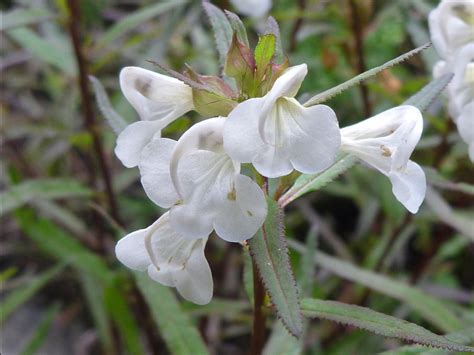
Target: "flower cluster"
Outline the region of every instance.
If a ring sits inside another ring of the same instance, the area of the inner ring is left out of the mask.
[[[409,159],[420,137],[422,129],[422,114],[413,106],[401,106],[387,111],[352,126],[340,129],[334,111],[324,104],[306,107],[295,98],[307,73],[306,64],[289,67],[287,62],[273,63],[273,51],[268,56],[257,49],[254,55],[247,46],[234,36],[225,66],[225,74],[235,80],[235,87],[217,77],[199,75],[189,68],[182,74],[168,70],[172,77],[135,67],[124,68],[120,75],[120,85],[125,96],[138,113],[140,120],[126,127],[118,137],[115,153],[126,167],[139,167],[143,187],[148,197],[159,206],[169,210],[149,227],[129,234],[119,241],[116,247],[117,258],[124,264],[133,269],[147,272],[151,278],[167,286],[175,287],[184,298],[198,304],[204,304],[210,301],[213,291],[212,275],[203,250],[212,231],[227,242],[241,242],[253,237],[265,221],[267,210],[265,191],[251,178],[241,172],[242,164],[249,163],[250,175],[276,178],[287,175],[294,171],[307,174],[319,173],[329,168],[334,162],[339,151],[355,155],[390,178],[395,196],[410,211],[415,213],[423,200],[426,186],[424,174],[420,167]],[[176,141],[161,136],[162,129],[192,109],[204,116],[215,116],[197,122]],[[260,38],[266,49],[272,42],[272,36]]]
[[[441,59],[434,67],[434,76],[438,77],[454,70],[454,77],[447,89],[447,96],[449,100],[449,111],[458,128],[459,133],[469,147],[469,157],[474,163],[474,0],[444,0],[430,13],[429,22],[432,41]]]

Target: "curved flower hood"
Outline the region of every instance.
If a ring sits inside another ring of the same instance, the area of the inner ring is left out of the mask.
[[[340,136],[338,124],[334,111],[326,105],[318,105],[310,107],[304,107],[294,98],[307,72],[306,63],[288,68],[275,82],[271,90],[263,97],[246,100],[238,105],[230,114],[224,125],[224,148],[233,160],[243,163],[252,163],[260,174],[269,177],[277,177],[287,175],[294,169],[304,173],[316,173],[323,170],[331,165],[335,158],[336,153],[340,145]]]
[[[431,38],[434,45],[440,57],[446,60],[452,56],[458,49],[469,43],[474,41],[474,2],[463,0],[444,0],[429,14],[429,23]]]
[[[421,136],[423,125],[421,112],[415,106],[399,106],[376,115],[359,123],[341,129],[342,142],[341,150],[356,156],[388,177],[392,184],[392,191],[397,199],[412,213],[416,213],[424,199],[426,191],[426,177],[420,166],[409,159]]]
[[[116,255],[120,262],[131,269],[141,271],[147,271],[150,278],[166,286],[175,287],[184,298],[194,303],[201,305],[209,303],[213,293],[213,282],[210,268],[203,252],[208,238],[192,240],[184,238],[174,231],[169,222],[169,213],[165,213],[157,221],[147,228],[136,231],[127,235],[118,242],[115,249]]]
[[[144,188],[149,198],[162,207],[170,207],[170,221],[174,229],[184,237],[192,239],[207,237],[214,229],[219,237],[229,242],[239,242],[251,238],[263,224],[267,213],[265,197],[259,186],[247,176],[240,174],[240,165],[232,160],[224,151],[222,141],[222,130],[226,118],[219,117],[205,120],[194,125],[176,142],[169,139],[155,139],[143,150],[139,166]]]
[[[120,85],[124,95],[140,116],[140,121],[131,124],[124,129],[117,138],[115,153],[126,167],[133,167],[138,165],[141,150],[155,137],[160,137],[161,130],[173,121],[194,108],[191,88],[177,79],[137,67],[124,67],[120,74]]]

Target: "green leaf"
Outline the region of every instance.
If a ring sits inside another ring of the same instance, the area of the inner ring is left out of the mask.
[[[203,2],[203,6],[211,24],[214,33],[217,49],[219,54],[220,62],[223,66],[230,45],[232,40],[233,30],[232,26],[223,11],[214,5],[209,2]]]
[[[381,313],[377,312],[372,309],[355,305],[351,305],[335,301],[329,301],[314,299],[302,299],[301,304],[302,310],[304,315],[312,318],[319,318],[326,319],[347,325],[364,329],[374,333],[389,337],[400,338],[408,341],[430,346],[456,351],[469,351],[474,352],[474,348],[450,341],[444,337],[437,335],[426,329],[416,324]]]
[[[72,49],[69,45],[59,44],[46,38],[41,37],[35,32],[25,27],[21,28],[14,28],[6,33],[10,37],[22,47],[30,53],[34,59],[38,59],[59,69],[70,76],[76,75],[77,69],[73,54]]]
[[[136,28],[143,23],[176,7],[181,6],[188,2],[184,0],[174,0],[172,1],[162,1],[143,8],[125,17],[115,24],[108,30],[105,33],[96,44],[97,49],[113,43],[116,39],[125,33]]]
[[[241,42],[248,47],[249,47],[249,43],[245,26],[244,25],[238,16],[234,13],[230,11],[226,10],[224,10],[224,12],[228,19],[231,26],[239,41]]]
[[[91,313],[94,324],[99,336],[102,346],[104,347],[105,353],[112,353],[112,332],[106,307],[104,300],[104,289],[103,285],[97,283],[95,279],[86,273],[80,273],[80,279],[82,287],[88,307],[88,309]]]
[[[474,185],[463,182],[454,182],[443,176],[439,173],[436,169],[428,167],[422,167],[426,175],[427,180],[429,184],[438,188],[445,190],[455,191],[474,196]]]
[[[117,288],[114,286],[110,285],[105,288],[104,298],[107,309],[111,316],[117,328],[123,339],[126,350],[125,354],[146,354],[146,352],[140,338],[140,330],[132,312],[131,311],[129,306],[123,293]]]
[[[29,180],[16,185],[14,185],[5,191],[0,192],[1,207],[0,216],[20,207],[27,203],[37,200],[47,200],[74,197],[88,197],[92,195],[92,191],[77,181],[72,179],[61,179],[45,179]]]
[[[34,333],[31,337],[21,353],[21,355],[31,355],[38,354],[39,349],[46,339],[49,333],[51,327],[60,309],[59,304],[53,304],[45,313]]]
[[[127,125],[126,120],[115,111],[111,104],[108,96],[102,84],[97,78],[93,76],[89,76],[89,80],[91,81],[95,95],[96,101],[101,112],[104,117],[109,125],[117,136]]]
[[[48,270],[32,279],[29,283],[23,286],[17,288],[10,292],[2,301],[2,310],[0,313],[0,323],[4,323],[7,318],[19,307],[24,303],[30,299],[38,292],[48,283],[58,275],[64,268],[64,263],[56,266],[49,269]]]
[[[454,74],[448,73],[432,81],[424,87],[418,92],[403,103],[403,105],[412,105],[416,107],[421,111],[425,111],[435,99],[446,87],[453,78]]]
[[[304,106],[308,107],[324,102],[333,97],[348,89],[353,86],[358,84],[363,81],[379,73],[384,70],[389,68],[406,60],[416,54],[428,48],[432,43],[428,43],[423,45],[381,65],[358,75],[355,77],[343,83],[325,91],[314,96],[305,102]]]
[[[263,350],[263,355],[295,355],[302,354],[302,345],[301,341],[291,336],[288,332],[283,324],[278,320],[273,327],[271,336],[265,346]]]
[[[395,280],[368,270],[360,268],[352,264],[318,251],[315,257],[316,264],[333,273],[341,277],[363,285],[371,289],[399,300],[405,303],[420,314],[425,319],[440,329],[446,332],[451,332],[461,329],[462,325],[458,317],[449,310],[443,302],[418,289],[403,282]],[[305,247],[301,244],[290,239],[288,243],[294,249],[300,252],[305,252]]]
[[[268,65],[270,65],[271,61],[274,56],[276,47],[276,38],[274,34],[266,34],[261,36],[255,49],[254,55],[256,67],[256,78],[257,82],[261,81],[264,75],[267,70]]]
[[[86,248],[73,237],[51,222],[45,219],[35,217],[31,211],[19,210],[15,215],[17,221],[25,235],[32,239],[35,243],[43,252],[52,256],[57,259],[66,263],[70,263],[75,269],[79,270],[95,277],[103,283],[107,283],[112,279],[112,274],[107,267],[103,260],[98,256]]]
[[[404,346],[397,349],[386,351],[379,354],[382,355],[407,355],[411,354],[436,355],[446,355],[446,351],[438,349],[433,349],[427,348],[423,346],[417,345],[411,345],[407,346]],[[459,344],[465,345],[474,342],[474,327],[469,327],[458,332],[448,334],[444,336],[447,340],[455,342]]]
[[[149,307],[154,320],[160,330],[160,334],[166,343],[170,352],[177,355],[184,354],[209,354],[205,345],[198,331],[189,318],[181,309],[179,304],[171,289],[161,285],[153,281],[144,273],[134,273],[137,284]]]
[[[52,19],[55,15],[48,11],[48,9],[40,7],[31,8],[23,9],[19,8],[6,12],[0,11],[0,18],[2,19],[0,22],[0,31],[6,31],[15,28],[33,24],[41,22]]]
[[[320,189],[348,170],[350,168],[356,164],[357,160],[356,156],[347,155],[338,160],[329,168],[322,173],[309,175],[310,174],[303,174],[299,176],[291,188],[284,194],[280,198],[278,202],[281,207],[284,207],[302,195],[311,191],[315,191]]]
[[[271,16],[267,19],[265,30],[264,34],[273,34],[275,37],[275,52],[274,54],[275,62],[281,64],[284,60],[283,46],[282,45],[279,26],[276,20]]]
[[[267,218],[264,224],[257,234],[248,241],[252,257],[258,268],[259,273],[275,307],[278,315],[290,333],[296,337],[300,337],[302,330],[302,322],[299,304],[298,293],[295,280],[289,262],[288,249],[285,239],[283,213],[275,201],[268,199],[268,209]]]

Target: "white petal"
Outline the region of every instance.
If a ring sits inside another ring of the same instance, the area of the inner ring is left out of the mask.
[[[179,198],[171,179],[169,166],[172,153],[176,145],[176,141],[165,138],[159,138],[151,141],[142,151],[139,167],[141,176],[141,182],[148,197],[156,204],[164,208],[168,208],[175,204]]]
[[[213,229],[213,220],[217,211],[215,208],[218,191],[215,187],[221,184],[220,180],[234,173],[234,168],[231,159],[224,153],[216,153],[209,151],[200,150],[187,154],[181,159],[177,173],[182,189],[182,203],[175,206],[171,209],[171,222],[176,231],[187,238],[200,238],[207,237]]]
[[[134,270],[145,271],[152,262],[145,245],[145,239],[153,225],[147,228],[135,231],[127,235],[119,240],[115,248],[116,258],[123,264],[129,268]]]
[[[265,145],[256,155],[252,162],[256,170],[262,175],[270,178],[274,178],[287,175],[292,172],[293,168],[290,159],[290,153],[289,149],[285,146]]]
[[[137,166],[139,164],[141,151],[154,137],[160,137],[161,131],[163,127],[163,122],[159,121],[138,121],[127,126],[118,136],[115,149],[115,154],[121,161],[123,165],[129,168]]]
[[[267,112],[271,109],[277,99],[281,97],[286,97],[293,98],[297,93],[307,73],[307,64],[301,64],[299,65],[290,67],[286,69],[283,73],[275,82],[271,90],[264,96],[265,102],[262,108],[262,116],[265,116]]]
[[[195,246],[188,260],[187,261],[185,269],[181,272],[176,274],[176,287],[179,293],[186,299],[197,304],[201,305],[209,303],[213,294],[213,283],[211,271],[208,263],[205,258],[204,251],[205,241],[199,240]]]
[[[420,166],[412,161],[408,161],[405,169],[398,171],[392,171],[389,176],[392,186],[392,191],[396,198],[412,213],[417,213],[418,210],[425,197],[426,191],[426,180],[425,175]]]
[[[272,5],[272,0],[231,0],[232,5],[236,8],[237,12],[244,15],[256,18],[264,17],[269,11]]]
[[[322,171],[331,165],[334,161],[335,157],[340,145],[340,132],[336,116],[333,110],[327,106],[323,105],[317,105],[307,108],[305,108],[294,99],[282,101],[285,107],[281,109],[282,114],[286,115],[285,119],[286,123],[288,140],[288,147],[290,154],[290,159],[293,166],[298,171],[309,174],[313,174]]]
[[[141,120],[162,120],[164,126],[189,111],[193,109],[192,89],[182,82],[174,78],[137,67],[124,67],[120,74],[120,84],[123,92],[126,98],[139,114]]]
[[[211,271],[204,254],[204,250],[207,239],[189,240],[176,233],[170,224],[170,215],[167,213],[160,218],[158,223],[151,227],[145,242],[153,263],[148,269],[149,276],[156,281],[168,286],[172,286],[176,287],[179,293],[186,299],[197,304],[205,304],[209,302],[212,297],[213,285]]]
[[[257,184],[248,177],[237,173],[233,179],[232,186],[228,186],[227,189],[220,191],[221,202],[215,207],[219,210],[214,221],[214,228],[219,237],[230,242],[241,242],[254,236],[265,220],[267,212],[266,201],[263,192]]]
[[[229,115],[224,124],[223,133],[225,150],[232,159],[242,163],[250,163],[257,152],[263,149],[264,143],[261,138],[258,131],[258,122],[260,113],[265,100],[261,98],[256,98],[247,100],[239,104]]]
[[[474,101],[464,107],[462,112],[458,119],[457,124],[458,130],[462,138],[469,146],[469,152],[470,160],[474,163]]]
[[[178,141],[172,154],[170,164],[170,169],[171,179],[179,196],[182,195],[182,189],[177,175],[180,159],[187,153],[197,150],[205,150],[219,152],[223,152],[223,140],[222,133],[225,121],[225,117],[215,117],[197,123],[185,132]]]
[[[405,119],[410,118],[418,120],[421,114],[419,110],[416,107],[408,105],[402,105],[382,112],[373,117],[369,118],[350,126],[342,128],[341,131],[342,138],[358,139],[367,138],[374,138],[388,135],[387,132],[396,130]]]

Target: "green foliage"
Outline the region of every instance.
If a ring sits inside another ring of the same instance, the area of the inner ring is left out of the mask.
[[[234,30],[231,24],[222,10],[217,7],[209,2],[203,2],[203,7],[208,17],[210,22],[213,29],[215,40],[216,46],[218,51],[221,65],[225,63],[225,59],[232,40],[233,30]]]
[[[377,312],[368,308],[354,305],[345,304],[340,302],[314,299],[304,299],[300,302],[304,316],[321,318],[330,320],[347,325],[360,328],[385,336],[399,338],[412,342],[445,349],[459,351],[467,351],[474,352],[474,348],[455,343],[450,341],[444,337],[435,334],[415,324],[387,315]]]
[[[278,202],[280,206],[284,207],[288,204],[306,193],[320,189],[348,170],[350,168],[358,161],[354,156],[342,156],[333,165],[322,173],[310,175],[306,174],[300,175],[293,185],[285,194],[281,196]]]
[[[0,200],[2,201],[0,215],[6,214],[26,204],[34,201],[43,200],[61,199],[75,197],[89,197],[93,194],[90,189],[74,179],[61,179],[45,179],[29,180],[19,184],[11,186],[10,188],[4,191],[0,192]]]
[[[30,299],[37,293],[49,282],[55,278],[64,268],[64,264],[60,264],[44,272],[35,278],[29,283],[16,289],[8,295],[5,299],[2,300],[2,311],[0,314],[0,323],[4,323],[9,316],[19,307]]]
[[[253,261],[257,265],[259,273],[275,307],[278,315],[286,327],[295,337],[300,337],[302,330],[302,323],[298,297],[298,293],[288,257],[288,249],[285,240],[283,213],[275,201],[268,199],[268,211],[267,218],[264,224],[257,234],[249,240],[250,251]]]
[[[39,324],[34,333],[21,353],[21,355],[32,355],[37,354],[39,349],[44,342],[57,315],[61,307],[57,304],[53,304],[46,312]]]
[[[186,314],[184,314],[171,289],[165,286],[160,285],[155,282],[150,280],[146,274],[136,272],[135,277],[137,284],[147,303],[151,311],[153,318],[159,329],[162,336],[166,343],[169,350],[172,354],[207,354],[209,353],[199,333]]]

